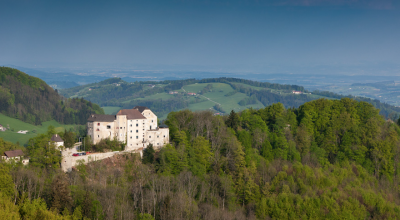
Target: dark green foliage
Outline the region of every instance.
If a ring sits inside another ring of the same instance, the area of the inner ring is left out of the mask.
[[[233,91],[232,91],[224,95],[227,97],[231,96],[237,93],[237,91],[235,90]]]
[[[226,110],[222,109],[221,105],[217,104],[213,106],[214,110],[215,110],[220,113],[225,113],[225,111]]]
[[[200,92],[200,94],[204,94],[208,92],[211,92],[213,88],[213,85],[212,84],[208,84],[207,86],[203,88]]]
[[[229,115],[225,123],[227,126],[235,130],[236,131],[238,127],[239,123],[240,123],[238,114],[233,110],[232,110]]]
[[[257,99],[255,95],[250,96],[252,97],[247,97],[243,99],[238,102],[239,105],[244,106],[248,105],[257,104]]]
[[[127,109],[132,108],[136,106],[145,106],[151,109],[159,117],[169,113],[178,109],[183,109],[187,107],[188,107],[188,102],[184,101],[181,97],[175,97],[170,99],[164,100],[160,99],[154,100],[134,100],[121,106],[123,107],[121,108]],[[105,103],[105,105],[109,105],[111,106],[115,105],[117,106],[120,104],[114,103]]]
[[[334,100],[321,99],[301,105],[298,109],[285,109],[284,104],[274,104],[259,110],[250,109],[239,113],[231,112],[230,116],[216,117],[210,111],[194,112],[187,110],[170,113],[165,122],[170,128],[171,143],[155,152],[149,147],[144,150],[142,161],[138,154],[128,153],[85,165],[81,164],[67,176],[68,181],[57,179],[66,177],[53,170],[38,166],[24,167],[12,167],[11,171],[20,204],[20,213],[23,218],[31,218],[30,210],[47,210],[47,206],[62,209],[61,205],[66,205],[60,217],[102,219],[400,219],[400,198],[399,194],[400,166],[400,129],[397,124],[385,120],[371,104],[350,99]],[[43,204],[33,209],[31,204]],[[24,199],[24,194],[35,199]],[[59,203],[65,194],[65,203]],[[45,200],[37,200],[36,194]],[[50,129],[47,135],[55,132]]]
[[[106,150],[117,151],[123,151],[125,148],[126,144],[124,143],[119,142],[117,139],[109,140],[111,139],[102,139],[101,141],[94,145],[90,143],[90,138],[86,138],[85,147],[87,151],[96,152],[105,152]]]
[[[53,119],[61,123],[68,124],[85,124],[89,115],[95,113],[100,114],[105,112],[97,105],[82,99],[75,98],[73,99],[65,99],[43,81],[38,78],[30,76],[22,72],[12,68],[4,67],[0,67],[0,104],[0,112],[6,115],[29,123],[38,125],[45,121],[48,121]]]
[[[65,130],[63,134],[60,135],[61,137],[64,141],[64,146],[67,148],[71,148],[76,142],[76,134],[74,132]]]
[[[5,150],[6,151],[10,151],[20,149],[24,151],[25,151],[25,148],[16,144],[10,143],[12,142],[4,141],[1,137],[0,140],[0,154],[3,155],[4,155]]]
[[[154,163],[154,157],[155,151],[152,144],[151,144],[147,146],[143,151],[142,163],[146,164],[150,164]]]
[[[14,199],[15,192],[14,187],[15,187],[11,176],[9,167],[5,164],[4,163],[0,163],[0,193],[6,197],[10,199]]]

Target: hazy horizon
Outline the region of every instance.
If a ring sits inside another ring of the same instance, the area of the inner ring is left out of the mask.
[[[4,10],[0,15],[0,22],[3,33],[0,37],[0,65],[13,65],[34,68],[121,68],[134,69],[204,71],[270,73],[319,74],[383,74],[397,76],[400,72],[400,31],[399,27],[400,21],[399,2],[387,0],[284,0],[254,1],[250,0],[222,1],[185,0],[157,1],[45,1],[1,0],[0,7]]]

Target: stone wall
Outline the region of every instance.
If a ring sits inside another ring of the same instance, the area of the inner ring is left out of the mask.
[[[63,156],[61,164],[61,168],[64,172],[68,172],[72,171],[72,167],[73,167],[79,164],[79,161],[81,161],[85,164],[96,161],[105,159],[114,156],[114,155],[128,153],[125,151],[121,152],[115,152],[99,153],[95,153],[87,155],[81,156],[72,156],[71,154],[65,155],[63,153]]]

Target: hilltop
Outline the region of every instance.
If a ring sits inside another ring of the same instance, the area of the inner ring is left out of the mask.
[[[285,108],[280,102],[257,110],[251,109],[221,117],[215,116],[209,111],[196,111],[185,110],[170,113],[165,121],[170,129],[170,143],[160,149],[145,148],[142,155],[127,152],[87,164],[79,163],[67,175],[58,171],[61,157],[54,147],[49,148],[46,141],[52,134],[48,132],[33,139],[27,150],[31,159],[26,169],[21,163],[6,167],[3,162],[0,167],[3,182],[0,200],[4,203],[9,201],[7,214],[21,215],[21,219],[41,219],[45,216],[55,216],[50,219],[112,219],[116,217],[123,219],[271,219],[400,219],[400,198],[399,193],[400,167],[399,158],[400,126],[378,115],[379,110],[367,103],[345,98],[340,100],[320,99],[306,103],[297,108]],[[19,147],[0,140],[1,150],[15,149]]]
[[[115,113],[122,108],[131,108],[137,105],[146,106],[152,109],[163,120],[169,112],[185,109],[189,109],[193,111],[212,109],[215,113],[229,113],[232,109],[236,112],[251,108],[256,109],[260,109],[275,103],[280,102],[287,108],[298,107],[306,102],[321,98],[332,99],[338,99],[349,97],[361,101],[365,101],[370,103],[381,110],[380,113],[386,117],[392,113],[391,117],[396,118],[400,108],[389,105],[373,99],[358,97],[340,95],[329,92],[319,91],[309,92],[304,87],[295,85],[285,85],[274,83],[260,82],[242,79],[222,78],[174,80],[156,81],[128,82],[118,78],[112,78],[96,83],[89,84],[62,90],[59,92],[67,97],[74,98],[84,98],[100,105],[108,115]]]
[[[16,69],[5,67],[0,67],[0,103],[3,103],[0,107],[0,113],[13,118],[35,125],[39,125],[43,122],[54,120],[62,124],[85,124],[89,115],[93,113],[103,113],[103,110],[97,105],[83,99],[74,98],[70,99],[67,99],[59,95],[57,91],[52,88],[41,79],[31,76]]]

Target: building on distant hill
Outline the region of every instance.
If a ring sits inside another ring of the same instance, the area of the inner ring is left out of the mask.
[[[100,140],[108,138],[112,139],[116,138],[117,140],[126,144],[125,150],[135,150],[140,148],[144,148],[151,144],[156,148],[163,146],[165,144],[169,143],[169,128],[163,127],[157,127],[157,117],[149,108],[141,106],[137,106],[132,109],[122,109],[115,115],[105,115],[93,114],[88,119],[87,126],[88,136],[90,137],[93,144],[97,144]]]
[[[302,94],[304,92],[298,91],[293,90],[292,93],[295,94]]]
[[[25,165],[27,165],[29,163],[29,159],[24,159],[24,154],[22,150],[15,150],[11,151],[5,151],[3,156],[2,157],[3,160],[7,162],[15,161],[16,162],[20,161]]]
[[[0,124],[0,131],[6,131],[7,129],[8,128],[4,127]]]
[[[51,143],[52,142],[55,144],[56,148],[60,148],[58,147],[64,146],[64,142],[61,137],[57,134],[54,134],[51,139]]]
[[[197,94],[195,93],[186,93],[189,95],[195,96]]]

